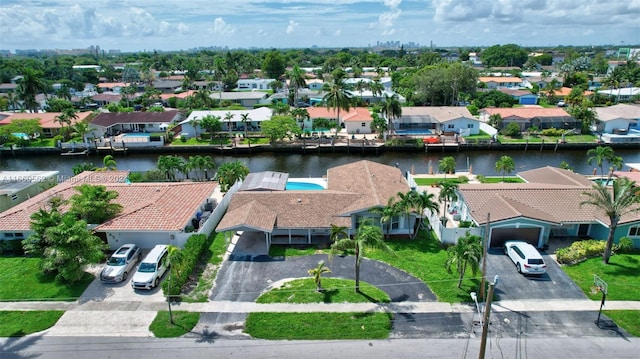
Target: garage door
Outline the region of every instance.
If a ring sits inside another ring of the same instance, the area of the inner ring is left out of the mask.
[[[490,248],[494,248],[503,247],[505,241],[510,240],[521,240],[529,243],[537,247],[538,245],[540,233],[540,228],[494,228],[491,232]]]

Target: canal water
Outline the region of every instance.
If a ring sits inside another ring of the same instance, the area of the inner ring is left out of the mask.
[[[416,173],[428,173],[430,164],[434,172],[437,172],[438,163],[443,157],[452,156],[456,159],[457,172],[466,172],[471,165],[473,173],[488,176],[501,175],[495,171],[495,163],[503,155],[510,156],[514,161],[516,169],[513,173],[545,166],[559,166],[563,160],[576,172],[590,175],[596,166],[588,164],[586,150],[542,151],[520,151],[482,151],[447,153],[392,152],[388,151],[378,155],[366,155],[329,153],[313,154],[262,153],[253,155],[223,156],[205,153],[200,155],[211,155],[217,165],[230,161],[237,160],[244,162],[252,173],[265,170],[287,172],[293,177],[320,177],[326,174],[326,170],[331,167],[364,159],[391,165],[396,165],[404,171],[409,171],[413,168]],[[102,166],[102,156],[64,156],[56,155],[12,156],[4,152],[0,160],[0,170],[55,170],[66,176],[72,176],[72,167],[78,163],[91,162],[98,166]],[[118,169],[136,171],[144,171],[155,169],[159,155],[149,154],[129,154],[115,157]],[[616,150],[616,154],[623,157],[625,163],[640,163],[640,150]],[[179,155],[186,158],[195,154],[194,153]],[[622,170],[629,170],[627,166]]]

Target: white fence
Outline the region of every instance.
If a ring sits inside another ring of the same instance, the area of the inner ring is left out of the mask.
[[[208,219],[199,229],[198,233],[209,235],[215,230],[215,228],[225,214],[232,196],[236,192],[237,192],[242,184],[242,180],[239,180],[230,188],[222,198],[211,214]]]
[[[497,135],[498,131],[498,130],[486,123],[482,122],[480,122],[480,130],[492,136]]]

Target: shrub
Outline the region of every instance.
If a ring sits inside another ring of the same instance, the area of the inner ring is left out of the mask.
[[[506,127],[506,128],[501,131],[504,135],[512,137],[518,137],[522,134],[521,133],[519,125],[515,122],[510,122]]]
[[[199,259],[211,242],[213,236],[209,238],[202,234],[190,236],[187,240],[184,247],[181,251],[181,260],[177,263],[172,263],[171,282],[171,287],[169,287],[169,281],[164,281],[162,285],[164,293],[168,293],[170,295],[178,295],[181,293],[182,287],[186,284],[194,270]]]
[[[459,224],[459,228],[468,228],[475,227],[474,223],[471,221],[460,221]]]
[[[562,129],[550,128],[548,129],[546,129],[542,130],[541,134],[545,136],[554,137],[558,137],[562,135],[563,131]]]
[[[615,247],[615,251],[621,253],[629,253],[633,251],[634,249],[634,245],[632,239],[628,237],[624,237],[620,239],[618,243]]]
[[[577,241],[571,244],[571,246],[556,250],[556,258],[559,263],[564,264],[573,264],[581,262],[589,258],[601,256],[605,250],[606,242],[601,240],[590,239],[590,240]]]

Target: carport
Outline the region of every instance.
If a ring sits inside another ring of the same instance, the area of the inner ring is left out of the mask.
[[[502,248],[507,240],[521,240],[531,244],[536,247],[541,247],[541,227],[502,227],[500,228],[491,228],[489,246],[491,248]]]

